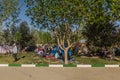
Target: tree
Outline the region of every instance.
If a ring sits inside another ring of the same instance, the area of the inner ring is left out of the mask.
[[[115,37],[115,45],[120,45],[120,28],[119,24],[116,32],[114,35]]]
[[[110,2],[111,7],[110,12],[113,14],[111,14],[115,19],[116,20],[120,20],[120,0],[111,0],[111,4]]]
[[[119,14],[118,14],[120,10],[119,9],[120,0],[25,0],[25,1],[27,4],[28,9],[26,11],[26,15],[30,17],[32,19],[32,23],[33,23],[39,27],[43,27],[54,31],[51,32],[53,32],[57,39],[58,45],[64,50],[65,54],[64,56],[65,60],[65,64],[67,64],[68,63],[67,58],[68,55],[67,54],[68,49],[73,45],[71,44],[75,42],[71,40],[71,35],[73,31],[74,28],[78,26],[79,27],[83,27],[90,24],[91,25],[98,23],[97,24],[97,25],[102,24],[109,23],[110,21],[114,22],[115,21],[119,18]],[[65,47],[65,42],[67,45],[67,47]]]
[[[46,43],[50,43],[52,39],[51,36],[52,35],[48,32],[43,32],[43,43],[45,44]]]
[[[107,47],[113,45],[115,42],[114,32],[116,32],[116,28],[115,30],[116,26],[112,23],[107,22],[104,24],[95,23],[91,25],[90,24],[84,27],[84,29],[83,34],[86,39],[88,40],[86,41],[92,45],[102,47]]]
[[[3,36],[2,34],[3,38],[2,39],[4,40],[1,40],[5,43],[9,44],[13,42],[17,43],[19,45],[19,49],[22,49],[27,46],[34,45],[33,34],[30,33],[30,30],[28,25],[27,22],[23,21],[25,22],[20,23],[20,25],[16,27],[17,26],[13,26],[9,29],[10,28],[4,29]]]
[[[1,36],[5,33],[2,32],[2,26],[3,22],[7,25],[5,26],[10,26],[11,22],[12,24],[16,24],[14,23],[18,20],[17,19],[19,13],[20,7],[19,6],[19,2],[18,1],[20,0],[0,0],[0,42],[2,42],[2,38],[5,38]]]
[[[17,27],[13,25],[13,26],[10,27],[10,32],[12,37],[12,41],[14,41],[18,43],[19,43],[22,37],[20,31],[19,32],[19,27]]]
[[[90,44],[91,43],[92,45],[103,46],[111,46],[114,42],[115,44],[115,40],[114,40],[115,38],[113,33],[117,30],[115,30],[116,26],[114,25],[115,23],[115,21],[119,19],[119,12],[120,14],[119,10],[120,8],[119,4],[120,0],[96,0],[98,1],[94,0],[86,0],[84,4],[82,5],[86,7],[85,9],[86,13],[85,11],[86,16],[85,14],[84,18],[85,22],[86,22],[84,27],[83,30],[83,34]]]
[[[72,45],[73,42],[74,44],[74,41],[71,41],[72,28],[77,26],[74,25],[80,25],[80,20],[82,15],[79,10],[83,8],[80,8],[80,4],[81,5],[83,1],[77,0],[32,0],[28,1],[30,0],[25,0],[25,1],[27,4],[28,9],[26,11],[26,15],[30,17],[31,18],[33,23],[37,24],[38,27],[43,27],[51,30],[56,37],[57,38],[57,42],[61,49],[63,49],[65,54],[64,56],[65,60],[65,64],[68,64],[68,53],[67,55],[68,50]],[[67,46],[64,45],[67,44]]]
[[[3,36],[2,41],[5,43],[10,43],[12,40],[11,36],[10,31],[9,29],[6,29],[3,31],[2,38]]]
[[[15,12],[17,8],[18,4],[18,0],[0,0],[0,25],[1,29],[0,30],[2,30],[2,22],[5,20]]]
[[[51,38],[51,34],[48,32],[40,30],[31,29],[31,34],[32,34],[36,44],[39,44],[50,43],[52,39]]]
[[[19,43],[21,47],[21,49],[22,49],[27,46],[33,45],[34,43],[34,41],[32,35],[30,34],[30,30],[28,25],[27,22],[23,21],[25,22],[20,23],[19,29],[17,33],[14,35],[18,37],[20,41],[19,42]],[[19,34],[19,38],[18,36]]]

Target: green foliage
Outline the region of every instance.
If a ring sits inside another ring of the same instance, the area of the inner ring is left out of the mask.
[[[7,19],[10,15],[12,15],[16,10],[18,5],[18,0],[0,0],[0,24],[2,24],[2,21]],[[1,26],[1,25],[0,25]]]
[[[91,43],[92,45],[99,46],[110,46],[116,42],[115,38],[116,38],[114,33],[116,33],[116,26],[114,24],[115,21],[118,20],[119,14],[119,10],[120,6],[118,2],[120,2],[120,0],[96,0],[98,1],[94,0],[86,0],[84,4],[82,5],[85,7],[86,15],[84,16],[84,20],[86,21],[85,25],[86,24],[84,28],[83,29],[83,34],[90,44]]]
[[[101,26],[108,23],[110,21],[114,22],[114,21],[118,20],[120,15],[119,14],[120,4],[120,0],[61,0],[63,1],[57,0],[25,0],[26,4],[28,8],[26,11],[26,15],[30,17],[34,23],[42,26],[38,26],[40,27],[56,29],[53,27],[57,27],[59,24],[62,29],[61,28],[61,32],[57,31],[60,33],[63,32],[61,35],[63,35],[65,31],[66,22],[68,24],[69,24],[70,27],[74,27],[73,24],[74,24],[80,27],[80,25],[84,27],[84,26],[89,25],[95,25],[93,24],[101,25]]]
[[[10,27],[14,25],[19,21],[18,16],[20,12],[18,11],[20,11],[20,7],[18,1],[20,0],[0,0],[0,43],[5,42],[9,40],[11,40],[7,38],[6,40],[2,39],[6,37],[3,36],[1,36],[8,33],[2,32],[2,24],[4,20],[5,26],[6,26],[9,31],[10,29],[11,28],[8,29],[8,27]]]
[[[19,42],[19,43],[22,49],[23,48],[27,46],[33,45],[34,43],[33,37],[30,33],[30,30],[28,25],[27,22],[22,22],[19,27],[19,28],[18,32],[20,32],[15,34],[18,34],[16,35],[20,37],[18,37],[20,41]]]
[[[76,23],[76,25],[79,24],[80,19],[79,14],[80,10],[79,12],[79,3],[82,1],[76,0],[77,1],[69,0],[25,0],[27,4],[28,9],[26,11],[26,15],[30,17],[33,20],[31,21],[39,26],[37,27],[44,28],[48,28],[46,29],[51,30],[57,39],[58,45],[64,50],[65,54],[65,64],[69,63],[68,62],[67,53],[68,48],[71,47],[71,43],[72,41],[70,40],[70,36],[72,32],[70,28],[74,26],[72,25]],[[68,46],[66,49],[65,44],[66,42]]]
[[[120,0],[112,0],[111,3],[112,1],[111,6],[111,11],[109,12],[111,12],[113,17],[114,17],[118,20],[120,20]]]
[[[83,15],[82,14],[83,18],[82,18],[84,22],[84,25],[88,24],[92,24],[96,23],[103,24],[111,20],[112,21],[114,22],[115,21],[119,19],[119,15],[120,11],[119,8],[120,10],[120,0],[83,0],[84,2],[81,6],[81,8],[83,8],[81,12]]]
[[[20,50],[21,49],[27,46],[34,45],[35,45],[35,40],[33,38],[33,34],[30,33],[30,29],[27,23],[28,22],[24,22],[20,23],[20,25],[18,27],[14,26],[10,27],[10,30],[9,28],[5,29],[3,34],[2,35],[3,38],[2,39],[3,42],[7,44],[10,44],[11,42],[15,42],[20,46]]]
[[[51,43],[52,41],[52,37],[50,33],[50,32],[43,31],[39,30],[35,30],[33,29],[32,28],[31,33],[33,36],[34,40],[36,44],[40,44],[43,43],[41,44],[47,43]]]
[[[72,33],[71,28],[75,28],[75,27],[79,26],[80,22],[82,19],[82,15],[80,10],[81,10],[83,9],[79,6],[81,6],[83,1],[77,0],[61,0],[63,1],[57,0],[25,0],[26,4],[26,5],[28,8],[26,11],[26,15],[30,17],[32,19],[32,23],[34,23],[34,25],[38,25],[39,28],[46,28],[52,32],[56,31],[59,35],[55,35],[55,36],[59,36],[60,37],[66,41],[66,38],[70,39],[67,37],[69,36],[70,38],[70,36]],[[58,30],[58,24],[60,28]],[[66,27],[67,25],[67,29]]]
[[[78,0],[66,0],[68,1],[62,0],[63,1],[57,0],[25,0],[26,4],[28,8],[26,11],[26,15],[30,17],[32,19],[33,23],[40,25],[42,25],[41,27],[47,28],[51,28],[50,29],[57,26],[59,24],[69,23],[72,27],[72,24],[79,24],[80,21],[79,21],[81,17],[79,17],[83,14],[80,14],[80,4],[82,4],[82,1]]]
[[[105,22],[107,23],[103,24],[95,23],[91,25],[92,24],[88,24],[88,25],[84,27],[83,35],[84,35],[88,42],[89,43],[96,46],[110,46],[115,43],[115,39],[114,32],[116,32],[116,28],[115,30],[116,26],[112,23],[110,23],[108,22],[109,23]]]
[[[5,32],[1,35],[3,36],[2,40],[4,43],[8,43],[12,41],[10,33],[10,31],[11,30],[7,29],[2,32]]]
[[[92,44],[100,46],[102,45],[107,46],[109,45],[110,47],[112,41],[115,42],[110,38],[114,38],[112,36],[112,32],[113,32],[115,28],[111,22],[113,22],[119,19],[120,4],[120,0],[25,0],[26,4],[26,5],[28,8],[26,11],[26,15],[30,17],[32,20],[32,24],[33,22],[35,26],[36,25],[40,28],[45,28],[49,29],[54,33],[58,43],[60,47],[63,46],[65,50],[64,44],[67,43],[69,47],[70,43],[74,43],[74,42],[71,38],[72,33],[72,29],[74,29],[78,26],[79,27],[83,27],[84,31],[85,31],[84,34],[86,38],[87,38],[89,42],[92,42]]]

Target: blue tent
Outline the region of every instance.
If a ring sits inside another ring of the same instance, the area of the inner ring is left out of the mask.
[[[58,46],[55,46],[51,52],[50,51],[50,55],[55,55],[56,54],[58,50]]]
[[[56,45],[50,53],[50,55],[55,55],[58,51],[63,55],[64,55],[64,51],[59,47],[57,46]],[[69,48],[68,53],[69,54],[67,55],[72,56],[72,52]]]

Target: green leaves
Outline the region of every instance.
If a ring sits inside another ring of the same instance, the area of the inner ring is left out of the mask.
[[[16,8],[18,5],[18,0],[1,0],[0,3],[0,23],[2,23],[2,21],[9,17],[11,14],[15,12]]]
[[[29,14],[28,17],[29,15],[32,19],[35,18],[33,21],[35,23],[37,22],[39,24],[44,24],[46,21],[46,24],[50,23],[48,24],[52,26],[57,26],[54,24],[65,23],[74,24],[74,22],[78,22],[75,24],[79,24],[78,21],[80,19],[79,15],[80,17],[79,4],[82,1],[77,0],[73,1],[74,0],[67,0],[69,1],[65,0],[66,1],[62,0],[63,1],[55,0],[42,0],[44,1],[40,0],[30,0],[32,1],[27,1],[26,4],[28,7],[27,14]],[[31,2],[35,4],[32,5],[28,4]],[[44,27],[43,25],[42,27]]]
[[[43,26],[37,26],[39,27],[48,28],[46,29],[54,28],[56,31],[58,28],[58,25],[60,25],[60,31],[58,30],[58,32],[60,36],[66,34],[64,33],[68,31],[65,28],[65,24],[69,24],[70,28],[71,30],[74,24],[75,25],[82,27],[78,25],[81,25],[86,28],[86,26],[87,26],[89,30],[89,26],[92,26],[90,30],[93,29],[91,32],[96,32],[96,33],[95,37],[100,34],[99,31],[102,32],[102,28],[106,27],[109,22],[111,21],[113,22],[119,19],[120,19],[120,14],[119,16],[120,10],[120,0],[28,0],[26,3],[26,4],[28,8],[27,12],[28,16],[32,19],[33,23]],[[32,4],[32,5],[30,4],[31,2]],[[104,33],[105,35],[107,34],[105,33]],[[70,35],[65,35],[68,36]],[[100,40],[100,37],[99,38]]]
[[[38,44],[44,43],[42,44],[47,43],[51,43],[52,42],[52,38],[50,33],[45,31],[43,31],[32,29],[31,35],[32,33],[33,35],[34,40],[35,38],[35,43]]]

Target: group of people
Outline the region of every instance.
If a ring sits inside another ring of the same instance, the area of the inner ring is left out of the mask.
[[[98,56],[102,58],[108,58],[113,59],[114,56],[120,56],[120,46],[116,47],[109,48],[103,47],[89,47],[84,44],[84,45],[80,43],[78,44],[77,42],[77,44],[73,46],[73,47],[68,50],[68,56],[72,57],[70,56],[74,55],[78,55],[76,56],[80,55],[81,57],[81,55],[88,56]],[[48,46],[39,46],[37,49],[37,54],[42,57],[46,57],[46,55],[55,56],[53,57],[58,59],[61,58],[63,59],[64,57],[64,51],[60,49],[60,47],[59,46],[55,46],[51,48],[47,45]]]
[[[101,56],[104,58],[110,58],[111,59],[115,57],[116,56],[120,56],[120,47],[118,46],[119,47],[106,48],[101,49]]]
[[[112,59],[114,55],[115,56],[120,56],[120,46],[118,47],[114,47],[110,50],[107,48],[100,48],[95,52],[93,51],[95,47],[93,47],[90,49],[86,49],[84,45],[83,47],[83,52],[79,51],[82,47],[79,45],[76,46],[75,44],[74,48],[68,50],[68,55],[70,58],[73,54],[77,55],[75,53],[79,54],[80,53],[78,52],[83,53],[86,55],[92,54],[96,54],[97,52],[97,56],[103,57],[104,58],[108,57]],[[41,57],[53,57],[54,55],[54,58],[59,59],[64,59],[64,51],[62,49],[61,50],[59,46],[56,46],[52,47],[48,45],[44,45],[42,46],[38,46],[36,50],[35,50],[37,54]],[[18,49],[16,44],[13,44],[12,53],[14,54],[12,54],[15,62],[16,61],[19,59],[17,57]],[[78,48],[79,49],[77,52],[77,46],[78,47],[80,47],[81,48]]]
[[[38,56],[39,54],[40,57],[44,57],[54,59],[52,58],[57,59],[64,60],[64,50],[63,50],[57,45],[55,45],[52,47],[48,45],[45,45],[41,46],[37,46],[39,47],[35,50]],[[69,48],[68,53],[68,60],[71,60],[72,58],[72,52]]]
[[[51,50],[49,46],[50,45],[44,45],[42,46],[38,46],[36,50],[35,51],[39,56],[44,57],[48,54],[49,54],[49,53]]]
[[[120,46],[108,47],[101,47],[87,46],[86,45],[82,46],[81,43],[79,46],[75,46],[74,51],[74,53],[77,57],[78,55],[82,56],[80,55],[89,56],[98,56],[102,58],[110,58],[111,59],[116,56],[120,56]]]
[[[75,48],[79,47],[81,48],[77,48],[80,50],[77,51],[77,55],[81,49],[82,47],[82,52],[79,53],[85,53],[83,54],[88,55],[93,54],[94,56],[94,54],[101,57],[105,58],[109,58],[112,59],[114,55],[115,56],[120,56],[120,46],[116,47],[112,47],[111,49],[107,48],[103,48],[103,47],[96,50],[96,52],[94,52],[94,49],[97,47],[91,47],[91,49],[87,49],[87,45],[85,48],[85,45],[80,46],[82,45],[80,44],[75,45],[73,48],[72,48],[68,50],[68,55],[70,59],[72,55],[75,54],[75,50],[78,50]],[[50,45],[46,44],[44,45],[38,46],[36,50],[36,53],[41,57],[53,57],[57,59],[64,59],[64,52],[61,48],[60,50],[60,47],[56,45],[56,46],[51,47]],[[17,61],[18,60],[17,56],[17,52],[18,52],[16,44],[14,44],[13,47],[13,53],[14,61]]]

